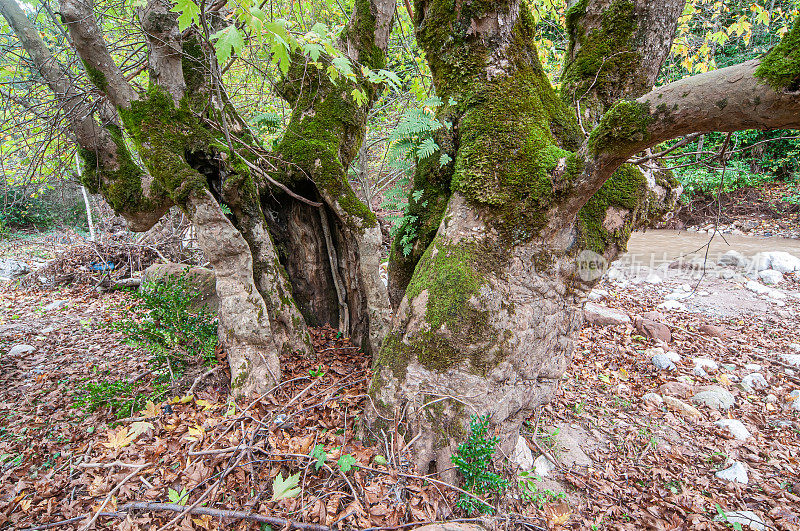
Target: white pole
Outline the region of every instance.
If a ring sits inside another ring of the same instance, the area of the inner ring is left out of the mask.
[[[90,233],[90,241],[95,243],[95,233],[94,229],[90,203],[88,195],[85,186],[81,185],[81,189],[85,205],[87,220],[88,225]],[[78,153],[76,151],[76,164],[77,172],[80,179],[82,173],[81,169],[80,160]]]

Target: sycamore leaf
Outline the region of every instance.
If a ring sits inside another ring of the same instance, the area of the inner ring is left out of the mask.
[[[233,52],[239,53],[243,48],[245,43],[243,38],[236,26],[232,25],[211,35],[211,38],[215,40],[214,46],[217,57],[218,63],[227,63]]]
[[[199,22],[199,16],[200,10],[197,4],[191,0],[176,0],[176,4],[170,11],[175,12],[180,14],[177,20],[178,22],[179,30],[182,32],[194,22]]]
[[[351,454],[345,454],[340,457],[338,461],[338,465],[341,471],[345,473],[350,471],[352,467],[356,462],[356,460]]]
[[[145,408],[140,413],[142,417],[149,418],[154,418],[159,416],[159,409],[155,405],[153,401],[147,401]]]
[[[272,501],[276,501],[295,497],[299,494],[301,490],[299,486],[300,471],[296,474],[288,476],[285,480],[279,472],[273,481],[273,494]]]
[[[170,502],[176,504],[184,506],[187,502],[188,498],[188,493],[185,487],[179,492],[171,488],[168,488],[168,497]]]
[[[129,434],[127,427],[123,426],[118,429],[117,431],[109,430],[108,435],[109,442],[102,444],[110,449],[120,449],[131,444],[137,435]]]
[[[203,428],[199,425],[195,427],[189,427],[188,434],[184,436],[185,439],[192,442],[201,441],[204,437],[205,432]]]
[[[131,424],[130,434],[135,437],[145,433],[150,430],[154,428],[154,426],[152,423],[145,421],[138,421]]]

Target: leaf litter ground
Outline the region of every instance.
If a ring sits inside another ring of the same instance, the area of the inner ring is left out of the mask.
[[[89,414],[74,406],[84,383],[134,378],[147,372],[146,353],[126,345],[107,324],[130,315],[132,300],[124,291],[101,294],[86,286],[50,291],[4,288],[0,296],[0,437],[0,529],[19,529],[66,521],[58,529],[81,529],[91,522],[99,529],[259,529],[259,525],[352,529],[414,527],[406,524],[469,518],[454,506],[459,493],[433,477],[426,481],[413,473],[397,432],[387,435],[395,447],[364,447],[353,434],[367,398],[370,360],[331,328],[313,330],[317,359],[283,358],[284,383],[260,399],[231,401],[224,373],[208,378],[189,396],[179,392],[160,403],[151,403],[121,422],[105,409]],[[722,511],[752,510],[772,529],[798,529],[800,436],[796,417],[787,411],[789,391],[799,388],[779,364],[763,360],[765,350],[784,350],[799,338],[796,330],[780,330],[758,321],[721,322],[691,314],[670,314],[674,337],[670,347],[687,359],[704,356],[733,364],[700,381],[686,360],[672,373],[656,372],[644,352],[655,343],[638,336],[631,327],[584,328],[573,363],[555,400],[527,422],[525,436],[535,456],[545,452],[557,466],[537,487],[535,496],[522,497],[516,481],[501,499],[489,500],[499,511],[485,526],[525,529],[724,529],[730,525],[712,520]],[[724,386],[736,395],[736,405],[726,413],[699,407],[701,416],[695,419],[663,406],[648,406],[640,398],[651,390],[688,401],[688,379]],[[770,382],[770,388],[746,393],[736,387],[737,376],[746,363],[760,363]],[[656,301],[639,294],[613,295],[609,305],[636,313],[655,307]],[[755,436],[742,442],[731,438],[712,424],[724,415],[739,418]],[[746,463],[751,480],[745,486],[714,477],[730,459]],[[701,324],[723,325],[732,335],[723,340],[698,333]],[[9,357],[11,345],[33,345],[34,351]],[[569,433],[584,435],[569,448],[562,436]],[[280,497],[293,488],[292,476],[300,490],[294,498]],[[152,383],[147,376],[138,380],[144,393]],[[589,461],[574,458],[577,446]],[[57,308],[44,309],[54,301],[67,301]],[[778,403],[767,402],[768,392],[777,395]],[[178,512],[194,506],[191,515]],[[565,502],[555,495],[563,489]]]

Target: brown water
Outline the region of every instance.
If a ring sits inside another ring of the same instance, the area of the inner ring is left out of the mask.
[[[730,250],[735,250],[749,257],[761,251],[784,251],[800,257],[800,239],[791,239],[776,237],[766,237],[716,234],[712,239],[710,234],[672,230],[659,230],[633,233],[628,244],[628,253],[621,258],[625,260],[635,259],[640,262],[657,264],[673,261],[682,257],[704,256],[708,245],[708,259],[715,261],[722,254]]]

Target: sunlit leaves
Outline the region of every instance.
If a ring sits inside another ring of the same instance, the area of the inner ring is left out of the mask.
[[[288,476],[284,479],[280,473],[273,479],[273,492],[272,501],[276,501],[295,497],[299,494],[301,490],[299,486],[300,472],[296,473],[296,474]]]
[[[176,5],[170,10],[173,12],[180,13],[177,21],[181,32],[183,31],[193,24],[199,24],[199,19],[200,9],[198,5],[191,0],[176,0]]]
[[[233,52],[240,53],[245,44],[242,36],[238,29],[233,24],[211,35],[211,38],[215,40],[214,44],[217,60],[223,64],[229,60]]]

